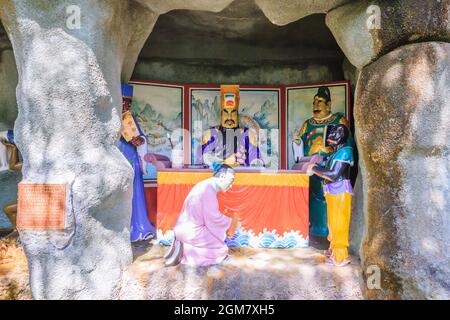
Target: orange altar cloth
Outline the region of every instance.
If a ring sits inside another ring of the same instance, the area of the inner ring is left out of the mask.
[[[232,212],[237,212],[242,227],[232,238],[227,240],[229,246],[244,246],[282,248],[303,247],[308,245],[309,215],[309,177],[305,174],[298,171],[278,170],[280,171],[242,170],[237,169],[233,186],[227,193],[219,193],[219,206],[222,213],[225,208]],[[203,169],[165,169],[158,172],[157,183],[157,219],[158,238],[171,242],[167,238],[177,219],[185,199],[189,192],[196,183],[212,176],[211,170]]]

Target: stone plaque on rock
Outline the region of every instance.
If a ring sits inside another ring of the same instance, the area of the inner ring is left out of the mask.
[[[39,184],[19,183],[18,188],[18,200],[17,223],[17,228],[22,229],[45,229],[60,230],[65,228],[66,222],[66,184]]]

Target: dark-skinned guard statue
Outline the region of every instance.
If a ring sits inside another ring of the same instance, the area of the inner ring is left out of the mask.
[[[325,195],[327,207],[327,216],[329,232],[328,239],[330,242],[330,248],[324,252],[328,258],[327,263],[339,266],[344,266],[351,262],[348,255],[349,237],[349,233],[351,210],[351,202],[353,191],[349,177],[351,168],[354,164],[353,151],[352,147],[347,144],[349,133],[348,129],[345,125],[340,124],[336,125],[328,125],[325,130],[325,145],[332,148],[333,152],[323,164],[313,164],[308,167],[307,175],[315,175],[323,180],[323,190]]]

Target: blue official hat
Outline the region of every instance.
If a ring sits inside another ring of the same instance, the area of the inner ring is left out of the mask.
[[[130,99],[133,95],[133,86],[128,84],[123,84],[125,83],[121,84],[122,94],[123,97],[130,97]]]

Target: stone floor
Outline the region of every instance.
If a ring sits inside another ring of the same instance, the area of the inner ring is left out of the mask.
[[[324,264],[322,250],[314,248],[296,249],[286,249],[232,248],[228,259],[218,266],[199,268],[179,265],[175,267],[164,267],[162,256],[167,248],[152,242],[133,244],[134,261],[124,281],[122,299],[288,299],[363,299],[361,272],[358,259],[352,256],[352,263],[346,267],[338,268]],[[14,246],[9,258],[0,260],[0,299],[27,299],[31,298],[28,286],[28,272],[24,255],[20,247]],[[322,244],[315,244],[317,248]]]
[[[186,266],[164,267],[162,256],[167,248],[152,244],[134,245],[135,260],[131,268],[131,273],[140,286],[145,288],[144,293],[144,298],[149,299],[359,299],[363,298],[361,289],[362,279],[358,260],[352,256],[352,263],[346,267],[338,268],[324,264],[322,250],[313,248],[297,249],[286,249],[238,248],[230,249],[230,258],[219,265],[214,267],[194,268]]]
[[[18,245],[16,240],[6,239],[2,237],[10,232],[10,229],[8,232],[2,231],[0,234],[0,300],[10,299],[12,300],[19,299],[23,300],[27,299],[31,299],[31,295],[28,283],[28,268],[27,261],[22,248]]]

